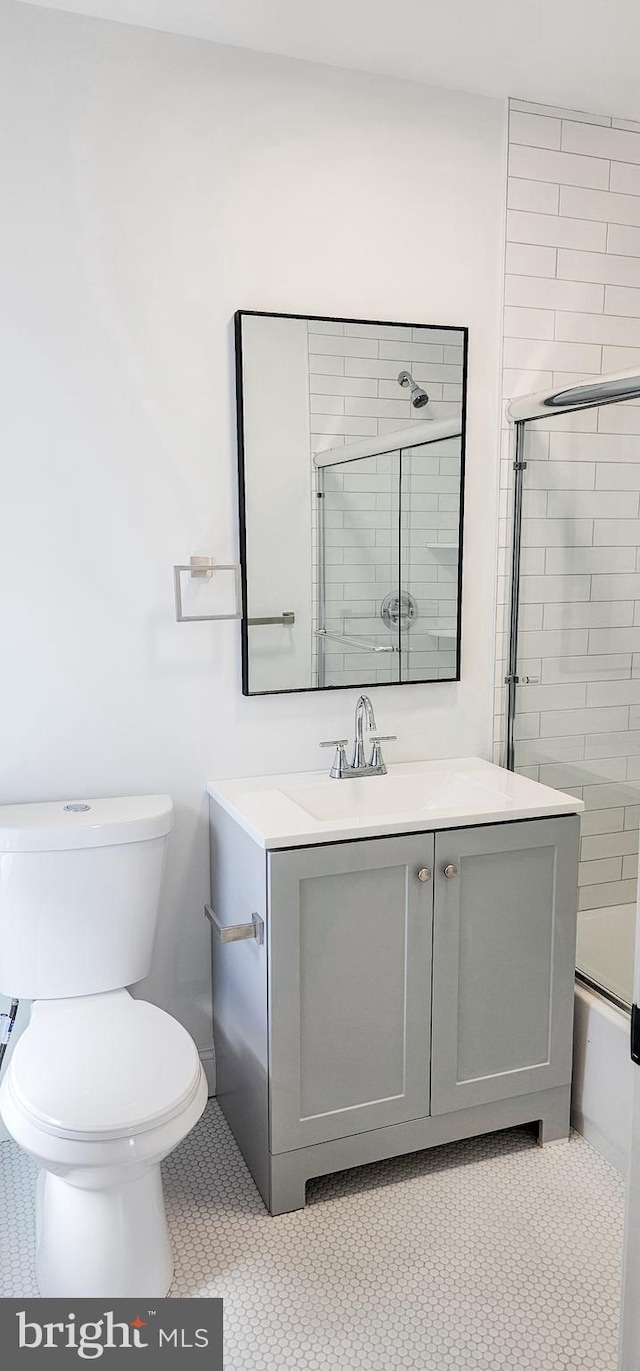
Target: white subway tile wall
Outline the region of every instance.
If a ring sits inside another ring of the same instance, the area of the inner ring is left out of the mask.
[[[326,686],[371,684],[402,680],[449,679],[455,675],[461,451],[461,439],[454,438],[403,452],[401,488],[399,451],[324,468],[325,580],[325,629],[336,637],[324,639]],[[308,325],[311,443],[313,452],[323,452],[362,438],[387,434],[432,419],[453,418],[462,414],[463,334],[457,330],[310,320]],[[400,638],[384,624],[379,613],[385,596],[398,593],[401,583],[417,603],[417,618]],[[429,408],[412,407],[408,390],[398,385],[398,373],[406,368],[429,394]],[[317,535],[317,483],[313,491],[312,524]]]
[[[635,901],[640,805],[640,403],[628,402],[572,415],[551,417],[530,426],[527,435],[521,590],[522,598],[519,672],[532,680],[517,691],[516,766],[532,777],[585,798],[578,897],[582,911]],[[640,124],[511,100],[504,334],[504,398],[640,365]],[[503,762],[507,630],[506,609],[514,437],[505,422],[501,460],[500,580],[494,757]]]

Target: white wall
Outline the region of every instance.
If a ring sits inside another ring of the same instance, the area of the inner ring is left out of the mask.
[[[144,992],[177,1014],[205,1050],[211,1045],[208,943],[201,911],[208,887],[206,777],[327,765],[317,741],[348,731],[355,692],[245,700],[240,693],[238,624],[176,625],[173,615],[171,566],[197,552],[233,561],[237,553],[231,315],[237,307],[470,325],[470,380],[462,683],[384,689],[375,695],[380,727],[399,734],[389,759],[490,752],[492,687],[498,359],[506,113],[501,102],[326,68],[7,2],[0,17],[2,354],[3,449],[0,520],[2,801],[168,790],[177,807],[155,966]]]

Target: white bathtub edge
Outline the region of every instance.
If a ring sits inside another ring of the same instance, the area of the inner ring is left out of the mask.
[[[629,1017],[621,1010],[580,983],[575,983],[574,1058],[571,1119],[573,1127],[623,1175],[627,1172],[631,1115],[633,1068],[629,1052]]]

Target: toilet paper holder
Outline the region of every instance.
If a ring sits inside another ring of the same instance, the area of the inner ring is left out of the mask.
[[[254,939],[261,945],[264,941],[264,923],[261,917],[255,912],[251,914],[251,922],[242,924],[230,925],[222,925],[211,905],[205,904],[204,909],[205,916],[211,924],[214,934],[221,943],[226,943],[250,939]]]

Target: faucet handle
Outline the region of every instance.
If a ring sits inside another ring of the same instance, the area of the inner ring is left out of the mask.
[[[370,767],[380,768],[381,774],[386,774],[387,769],[383,758],[381,744],[388,741],[396,741],[397,735],[377,735],[370,735],[370,741],[372,744],[372,749],[369,764]]]
[[[345,749],[348,743],[348,739],[341,739],[339,740],[331,740],[321,741],[319,745],[321,748],[332,747],[336,747],[336,752],[330,772],[330,777],[339,779],[343,778],[347,770],[348,766]]]

